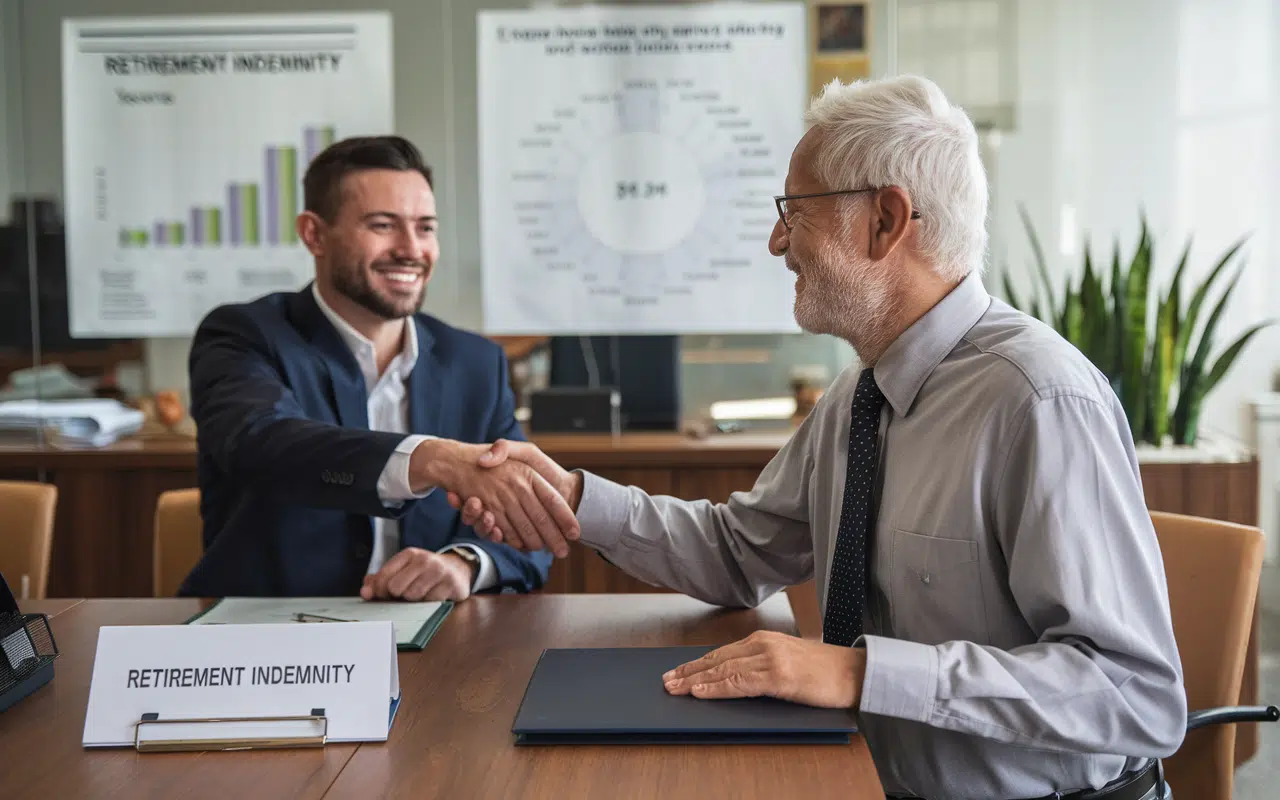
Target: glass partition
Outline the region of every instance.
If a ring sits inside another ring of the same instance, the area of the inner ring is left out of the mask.
[[[807,90],[834,74],[880,76],[912,71],[935,79],[976,120],[992,191],[987,289],[1004,298],[1004,278],[1023,299],[1041,288],[1024,222],[1032,225],[1044,250],[1054,292],[1081,269],[1086,241],[1095,261],[1107,263],[1114,243],[1131,254],[1144,213],[1155,242],[1152,281],[1165,287],[1187,238],[1194,239],[1183,292],[1203,278],[1228,244],[1248,234],[1249,257],[1219,333],[1219,343],[1280,309],[1270,261],[1275,177],[1276,23],[1268,5],[1254,0],[1110,3],[1099,0],[881,0],[841,3],[814,0],[805,6]],[[2,0],[3,118],[0,135],[0,185],[3,190],[0,284],[0,389],[6,397],[121,397],[155,415],[155,393],[172,391],[185,409],[190,332],[159,335],[78,333],[67,308],[77,290],[133,292],[100,270],[95,288],[68,280],[66,218],[67,125],[62,42],[64,20],[176,14],[166,0]],[[388,0],[379,6],[390,13],[393,128],[419,145],[435,171],[443,254],[426,297],[425,310],[456,326],[491,333],[483,302],[477,13],[486,10],[552,8],[557,4],[462,0]],[[685,422],[702,419],[715,401],[790,395],[795,378],[823,386],[856,358],[849,346],[825,335],[686,332],[680,338],[681,412]],[[207,197],[189,196],[169,216],[122,227],[120,235],[164,246],[235,234],[235,202],[282,203],[264,171],[259,195],[237,194],[230,185]],[[1257,338],[1206,404],[1206,424],[1232,434],[1243,432],[1243,399],[1271,385],[1279,339],[1271,328]],[[327,0],[196,0],[183,14],[342,13],[359,9]],[[334,135],[318,120],[275,156],[262,152],[263,170],[297,178],[307,150]],[[526,390],[548,381],[546,352],[531,335],[503,341],[513,355],[533,354],[518,367]],[[162,143],[180,157],[199,161],[203,153],[175,142]],[[359,91],[332,104],[358,102]],[[269,213],[259,235],[271,236]]]
[[[174,391],[186,405],[186,358],[191,339],[188,334],[99,336],[74,333],[67,309],[76,285],[68,286],[64,191],[67,163],[62,42],[64,20],[143,17],[174,12],[170,3],[133,0],[105,4],[88,0],[6,1],[6,56],[21,70],[6,70],[9,85],[5,108],[10,132],[31,134],[26,141],[11,135],[5,141],[8,163],[17,170],[7,177],[11,196],[30,212],[31,223],[9,229],[25,237],[19,251],[31,254],[39,288],[22,307],[35,326],[18,325],[20,313],[9,314],[6,339],[38,364],[36,384],[50,396],[121,396],[150,409],[154,393]],[[426,297],[425,310],[456,326],[486,332],[482,298],[477,86],[477,14],[480,10],[530,7],[521,3],[403,0],[383,5],[391,13],[394,129],[417,143],[433,168],[441,220],[442,257]],[[849,347],[832,339],[798,333],[782,335],[702,335],[681,337],[682,416],[697,419],[716,400],[789,394],[796,371],[823,383],[853,359]],[[120,228],[134,247],[196,246],[201,235],[235,236],[235,204],[207,202],[205,208],[191,199],[192,211]],[[244,3],[233,0],[204,0],[185,10],[188,14],[342,12],[350,9],[342,3],[284,0]],[[527,365],[530,387],[546,380],[546,355],[537,352]],[[261,194],[241,201],[267,203],[270,186],[263,182]],[[28,327],[40,336],[39,343],[18,339]],[[186,287],[172,296],[175,303],[186,302]],[[30,292],[16,282],[11,298]],[[157,142],[160,147],[182,149],[177,142]],[[128,295],[128,287],[101,287]],[[112,276],[99,270],[100,279],[109,283]]]
[[[41,232],[49,230],[56,222],[47,218],[48,206],[37,203],[29,189],[24,153],[24,138],[27,133],[21,103],[24,86],[19,35],[22,9],[18,3],[7,0],[0,4],[0,388],[0,400],[18,398],[30,378],[39,354],[41,327],[37,314],[43,298],[35,267],[35,251]],[[40,434],[36,431],[0,433],[0,447],[10,444],[25,444]],[[31,479],[39,476],[19,473],[0,473],[0,478]]]

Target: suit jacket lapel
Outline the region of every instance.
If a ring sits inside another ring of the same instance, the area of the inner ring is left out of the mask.
[[[441,428],[444,410],[445,394],[442,390],[444,382],[443,370],[436,356],[433,337],[417,316],[411,318],[416,327],[419,351],[417,360],[410,373],[408,390],[409,394],[409,413],[410,433],[417,434],[443,435]]]
[[[354,356],[316,303],[309,284],[293,296],[294,315],[299,329],[312,345],[324,356],[323,361],[329,376],[332,394],[332,400],[340,422],[344,427],[365,429],[369,427],[367,410],[368,396],[364,380]]]

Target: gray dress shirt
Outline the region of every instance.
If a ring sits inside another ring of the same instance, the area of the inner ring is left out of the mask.
[[[877,511],[871,554],[871,595],[864,618],[867,667],[858,717],[887,793],[932,798],[1029,798],[1101,785],[1177,748],[1184,735],[1186,703],[1160,551],[1145,503],[1133,444],[1124,412],[1102,374],[1053,330],[988,295],[977,275],[971,275],[896,340],[873,369],[886,401],[881,421]],[[725,606],[754,606],[781,588],[815,578],[823,609],[843,496],[852,397],[860,369],[844,371],[748,492],[738,492],[723,504],[653,496],[586,473],[579,512],[584,542],[637,578]]]

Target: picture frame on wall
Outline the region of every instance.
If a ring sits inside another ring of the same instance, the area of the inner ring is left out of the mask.
[[[818,1],[810,2],[810,92],[814,97],[821,92],[823,86],[836,78],[846,82],[868,78],[871,72],[869,39],[871,31],[871,3],[867,0],[841,0],[837,2]]]

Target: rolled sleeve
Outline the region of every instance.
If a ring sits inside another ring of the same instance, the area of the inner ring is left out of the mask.
[[[929,722],[937,692],[939,657],[935,647],[914,642],[869,635],[861,638],[855,645],[866,646],[866,668],[858,711],[925,723]]]
[[[410,499],[420,499],[427,496],[436,487],[429,487],[421,493],[413,492],[410,485],[409,470],[411,454],[422,442],[436,438],[428,435],[411,435],[405,437],[395,449],[384,466],[377,483],[378,496],[387,507],[395,507]]]

